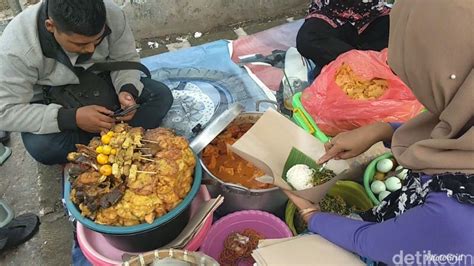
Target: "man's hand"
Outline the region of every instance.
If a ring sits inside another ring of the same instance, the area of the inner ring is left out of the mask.
[[[114,124],[115,120],[109,116],[113,114],[113,111],[109,110],[105,107],[94,105],[89,105],[91,106],[86,106],[78,108],[76,115],[76,122],[79,128],[87,132],[94,133],[99,133],[104,130],[110,130]]]
[[[120,92],[118,96],[120,104],[121,104],[121,108],[124,109],[130,106],[132,106],[136,104],[136,102],[134,98],[130,93],[126,92]],[[127,121],[131,120],[134,116],[136,112],[136,110],[123,117],[117,117],[116,119],[120,121]]]
[[[340,133],[325,144],[326,154],[321,157],[318,161],[318,164],[322,164],[332,159],[347,159],[355,157],[361,154],[370,148],[371,146],[380,141],[390,141],[393,134],[393,128],[387,123],[380,122],[366,126],[347,132]]]

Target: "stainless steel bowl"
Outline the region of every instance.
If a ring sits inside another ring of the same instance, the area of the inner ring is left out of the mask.
[[[220,195],[224,196],[224,203],[218,208],[218,213],[222,215],[241,210],[261,210],[273,213],[279,215],[284,209],[288,199],[284,193],[277,187],[266,189],[249,189],[240,185],[224,182],[210,172],[200,157],[200,162],[203,169],[203,183],[205,183],[212,197],[215,197],[220,194]],[[247,113],[242,113],[233,121],[240,124],[245,123],[254,123],[264,114],[260,112],[245,112]]]

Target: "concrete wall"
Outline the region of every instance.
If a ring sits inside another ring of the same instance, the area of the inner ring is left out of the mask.
[[[158,37],[170,34],[176,34],[199,31],[205,32],[219,26],[228,25],[235,23],[244,21],[255,20],[287,14],[293,11],[302,10],[308,5],[309,0],[114,0],[123,7],[129,19],[136,38]]]

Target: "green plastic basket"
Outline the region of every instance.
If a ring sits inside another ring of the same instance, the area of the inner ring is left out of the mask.
[[[318,139],[324,143],[328,142],[331,139],[321,131],[307,111],[304,108],[301,102],[301,97],[302,93],[300,92],[294,95],[292,104],[293,106],[293,119],[299,126]]]
[[[371,209],[374,205],[368,197],[361,185],[355,182],[351,181],[344,181],[340,180],[332,187],[328,193],[328,195],[333,196],[340,196],[347,204],[355,207],[359,211],[365,211]],[[291,201],[288,201],[285,212],[285,221],[295,236],[303,232],[297,232],[294,220],[297,208]]]
[[[376,172],[376,166],[377,164],[380,160],[393,158],[393,157],[392,153],[386,153],[373,160],[367,167],[364,173],[363,181],[365,190],[368,196],[372,202],[377,206],[380,202],[375,195],[371,190],[370,186],[374,176]]]

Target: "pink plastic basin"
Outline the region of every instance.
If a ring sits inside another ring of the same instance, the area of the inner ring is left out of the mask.
[[[265,239],[275,239],[291,237],[294,235],[293,234],[285,223],[277,217],[272,214],[266,212],[253,210],[249,210],[245,211],[241,211],[230,214],[217,221],[211,228],[201,247],[200,251],[218,260],[220,254],[224,248],[223,245],[225,240],[229,234],[249,228],[253,229],[264,235]],[[239,265],[246,265],[242,263]]]
[[[101,266],[122,265],[122,256],[125,252],[118,249],[109,244],[102,234],[89,230],[79,223],[77,223],[77,238],[81,249],[84,255],[93,265]],[[208,233],[212,225],[212,214],[211,214],[200,231],[196,235],[188,244],[185,249],[191,251],[196,251],[201,245],[205,237]],[[210,200],[210,196],[204,184],[191,204],[191,218],[203,202]],[[127,254],[133,254],[132,252]]]

